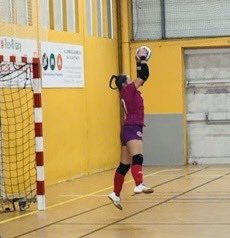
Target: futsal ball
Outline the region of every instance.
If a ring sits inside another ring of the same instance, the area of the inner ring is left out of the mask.
[[[139,47],[136,51],[136,56],[137,60],[139,60],[140,62],[141,57],[144,57],[147,62],[150,58],[151,56],[151,49],[149,47],[145,46],[143,46]]]

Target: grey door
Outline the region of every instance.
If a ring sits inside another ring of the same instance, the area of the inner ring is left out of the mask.
[[[195,49],[185,50],[184,54],[185,64],[186,96],[187,118],[187,141],[188,161],[189,163],[210,164],[217,164],[230,163],[230,48],[221,48],[217,49]]]

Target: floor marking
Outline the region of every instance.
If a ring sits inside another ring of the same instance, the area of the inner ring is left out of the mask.
[[[219,174],[213,174],[213,175],[191,175],[192,177],[216,177],[216,176],[219,176]],[[225,178],[228,179],[228,178]],[[226,177],[227,177],[227,176]]]
[[[61,197],[78,197],[83,195],[81,194],[66,194],[62,195],[58,195]]]
[[[46,207],[46,210],[48,210],[52,208],[54,208],[70,203],[74,201],[76,201],[80,199],[92,196],[98,193],[103,192],[105,191],[113,188],[113,186],[109,186],[109,187],[98,190],[90,193],[73,198],[56,204],[52,205]],[[0,220],[0,225],[3,224],[20,219],[28,216],[36,214],[41,212],[45,212],[46,211],[41,211],[35,210],[37,211],[32,211],[22,215],[16,216],[18,217],[14,217],[1,221]],[[161,173],[165,172],[178,171],[183,170],[181,169],[166,169],[158,171],[142,176],[145,178],[148,177]],[[127,183],[133,182],[133,179],[131,179],[129,180],[124,182],[124,184],[129,184]]]
[[[66,197],[79,197],[84,195],[80,194],[82,195],[79,194],[77,195],[71,194],[73,195],[69,194],[71,195],[61,195],[59,196]],[[103,194],[105,195],[101,194],[103,195],[91,195],[94,197],[106,197],[109,195]]]

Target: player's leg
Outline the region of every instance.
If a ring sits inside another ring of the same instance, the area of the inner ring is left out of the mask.
[[[144,185],[143,180],[143,173],[142,169],[143,163],[143,143],[141,139],[132,139],[134,140],[129,140],[127,143],[127,147],[130,154],[132,158],[131,172],[135,182],[136,186],[134,189],[134,193],[143,193],[141,192],[148,193],[152,193],[153,191],[153,189]]]
[[[127,142],[127,147],[132,158],[131,172],[135,182],[136,186],[137,186],[142,183],[143,183],[143,174],[142,170],[143,160],[143,148],[142,141],[140,140],[131,140]]]
[[[129,170],[131,161],[131,158],[126,146],[122,146],[121,151],[121,158],[120,163],[116,170],[114,177],[114,191],[111,193],[109,195],[110,200],[112,201],[117,208],[122,209],[120,197],[120,195],[124,181],[125,176]]]
[[[114,191],[117,196],[120,196],[120,192],[121,192],[124,181],[124,178],[128,171],[129,171],[130,167],[131,159],[130,154],[129,154],[126,146],[122,146],[121,149],[121,158],[120,163],[116,170],[114,178]]]

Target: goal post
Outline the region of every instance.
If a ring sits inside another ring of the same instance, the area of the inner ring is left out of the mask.
[[[33,106],[34,110],[34,114],[35,136],[35,157],[37,173],[37,179],[36,183],[37,187],[37,200],[38,210],[44,210],[45,208],[45,195],[44,174],[44,166],[43,145],[43,140],[42,119],[42,113],[41,92],[41,87],[40,66],[39,59],[37,58],[33,58],[33,72],[33,99],[34,104]]]
[[[37,206],[38,210],[45,210],[45,204],[44,168],[43,147],[42,118],[41,91],[40,64],[39,58],[32,58],[0,55],[0,202],[2,209],[9,209],[9,206],[12,205],[12,209],[16,211],[15,202],[18,202],[19,210],[25,210],[33,202],[37,202]]]

